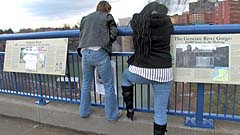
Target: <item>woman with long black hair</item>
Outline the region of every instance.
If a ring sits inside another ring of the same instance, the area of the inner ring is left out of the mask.
[[[173,26],[170,18],[167,14],[169,9],[164,5],[160,4],[157,2],[152,2],[147,5],[144,8],[140,13],[134,14],[132,19],[130,23],[133,30],[133,39],[134,47],[135,51],[128,61],[129,68],[125,70],[122,76],[122,94],[126,105],[127,113],[127,117],[133,119],[134,112],[133,105],[133,87],[135,83],[140,84],[152,84],[154,92],[154,135],[164,135],[166,131],[167,121],[167,106],[170,93],[172,87],[173,77],[172,62],[172,58],[170,52],[170,37],[173,30]]]

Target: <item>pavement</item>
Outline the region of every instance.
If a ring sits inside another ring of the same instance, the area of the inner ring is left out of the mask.
[[[3,115],[0,115],[0,135],[105,135],[103,134],[99,134],[88,132],[84,132],[78,131],[71,129],[61,127],[57,127],[45,124],[43,124],[29,120],[19,118],[15,117],[11,117]]]
[[[114,123],[107,121],[104,115],[104,108],[100,107],[92,107],[92,115],[88,118],[83,119],[79,117],[79,105],[60,102],[51,102],[44,106],[34,104],[36,100],[32,98],[19,96],[4,94],[0,94],[0,135],[152,135],[153,121],[153,113],[136,112],[134,122],[126,118],[126,111],[123,111],[122,117],[118,120],[120,121]],[[183,117],[168,115],[168,135],[240,135],[240,122],[227,121],[221,120],[217,121],[216,119],[214,122],[214,129],[206,129],[185,127],[184,124],[185,118]]]

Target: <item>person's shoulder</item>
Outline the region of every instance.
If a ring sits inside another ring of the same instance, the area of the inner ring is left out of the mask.
[[[113,18],[113,15],[109,13],[105,14],[107,15],[107,17]]]
[[[134,13],[130,22],[131,25],[133,25],[139,22],[140,14],[139,13],[135,13],[135,15]]]
[[[95,11],[94,14],[105,15],[105,16],[109,14],[110,13],[108,13],[101,11]]]
[[[136,14],[133,14],[132,18],[137,18],[141,15],[138,13],[134,13]]]
[[[83,16],[82,19],[83,20],[88,16]]]
[[[85,16],[83,17],[87,18],[91,17],[90,18],[93,16],[97,16],[102,13],[98,12],[100,11],[96,11],[92,12],[88,14]]]
[[[88,16],[83,16],[81,19],[81,24],[84,23],[87,17]]]
[[[96,11],[91,13],[90,12],[87,16],[86,14],[86,17],[96,14],[97,12]]]

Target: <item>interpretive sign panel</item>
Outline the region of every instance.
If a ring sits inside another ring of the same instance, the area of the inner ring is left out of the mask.
[[[186,82],[194,82],[211,83],[234,84],[240,84],[240,34],[198,34],[196,35],[173,35],[171,38],[172,51],[174,62],[174,67],[175,81]]]
[[[68,39],[66,38],[60,38],[58,39],[47,39],[25,40],[8,40],[6,43],[5,55],[4,64],[4,71],[9,72],[16,72],[29,73],[42,74],[63,75],[65,75],[66,60],[67,56],[67,51]]]

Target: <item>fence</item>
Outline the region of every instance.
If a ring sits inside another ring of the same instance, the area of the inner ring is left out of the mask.
[[[182,116],[186,117],[185,125],[187,126],[205,128],[213,128],[213,119],[236,121],[240,122],[240,85],[216,84],[190,83],[180,82],[175,82],[168,105],[168,114]],[[79,104],[80,100],[81,72],[81,58],[75,53],[68,53],[67,59],[66,76],[33,74],[10,72],[3,72],[4,52],[0,53],[0,54],[0,93],[5,93],[23,96],[27,96],[40,99],[37,101],[41,104],[46,104],[48,99],[49,100]],[[180,26],[174,26],[174,34],[207,34],[222,33],[220,34],[229,33],[240,33],[240,25],[202,25]],[[41,32],[30,33],[0,35],[0,40],[4,41],[7,40],[33,39],[54,38],[67,38],[78,37],[79,33],[79,30],[69,30],[65,31]],[[135,85],[134,95],[134,106],[136,111],[153,112],[153,92],[150,85]],[[126,61],[133,53],[121,52],[114,52],[112,58],[116,63],[117,95],[119,103],[119,107],[123,109],[125,108],[121,94],[121,76],[123,71],[127,66]],[[96,106],[104,106],[104,96],[97,94],[94,86],[93,85],[92,96],[92,104]],[[131,28],[127,27],[120,27],[118,30],[118,36],[131,36],[132,32]]]

